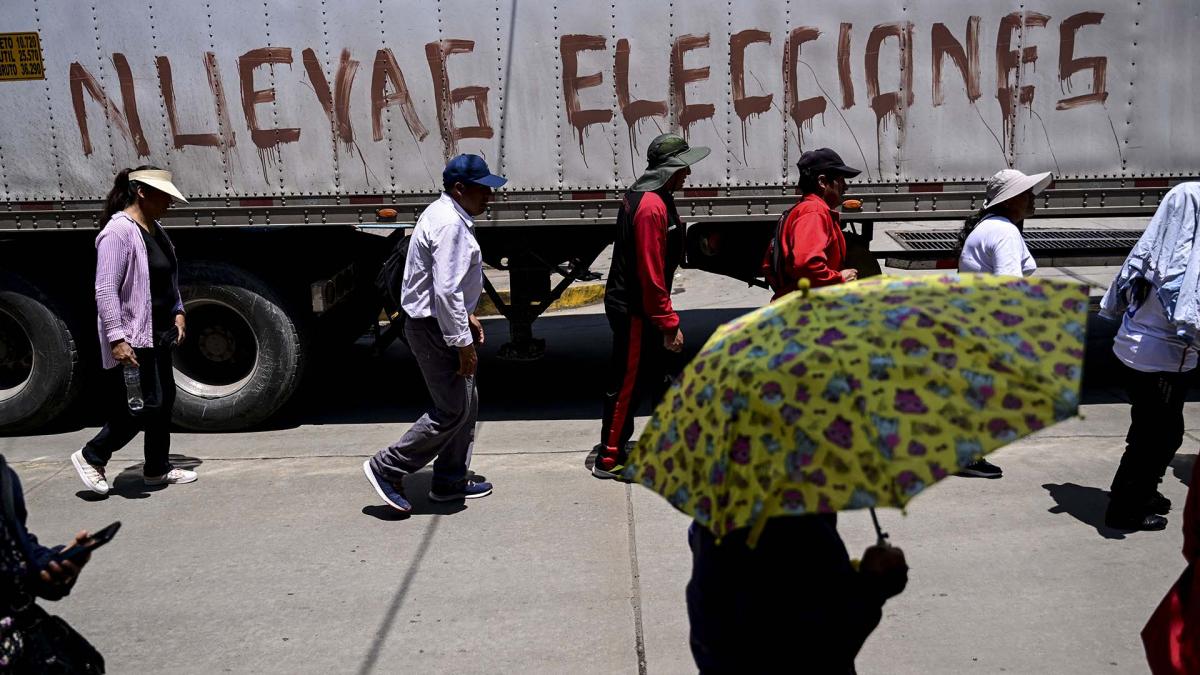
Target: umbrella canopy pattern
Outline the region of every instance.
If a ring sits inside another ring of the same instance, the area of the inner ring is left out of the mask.
[[[654,490],[717,535],[766,522],[765,518],[880,506],[903,507],[915,494],[986,453],[1077,413],[1084,345],[1088,294],[1085,286],[1042,279],[948,274],[900,279],[880,277],[808,292],[797,292],[719,328],[664,397],[630,457],[625,476]]]

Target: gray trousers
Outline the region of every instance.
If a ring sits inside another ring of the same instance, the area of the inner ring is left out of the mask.
[[[406,475],[418,471],[434,459],[434,481],[440,484],[458,482],[466,477],[474,442],[475,426],[478,415],[478,395],[475,378],[458,376],[459,360],[457,349],[446,345],[436,319],[410,319],[406,320],[404,330],[410,349],[421,371],[434,405],[434,410],[426,413],[395,443],[375,454],[370,461],[373,469],[395,483]]]

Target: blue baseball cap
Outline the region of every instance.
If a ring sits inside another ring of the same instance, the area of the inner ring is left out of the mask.
[[[449,161],[443,172],[443,180],[445,184],[451,185],[456,182],[474,183],[497,189],[507,183],[506,179],[491,173],[487,164],[483,158],[477,155],[467,154],[460,154]]]

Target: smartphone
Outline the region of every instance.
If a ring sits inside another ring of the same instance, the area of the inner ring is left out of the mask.
[[[57,556],[57,560],[62,561],[68,561],[73,559],[86,552],[89,552],[111,541],[121,526],[121,521],[115,521],[109,525],[91,534],[89,538],[81,545],[74,545],[59,552]]]

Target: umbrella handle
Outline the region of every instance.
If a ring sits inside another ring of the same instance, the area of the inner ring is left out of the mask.
[[[869,510],[875,530],[877,534],[877,545],[888,545],[888,534],[881,529],[875,510],[872,506]]]

